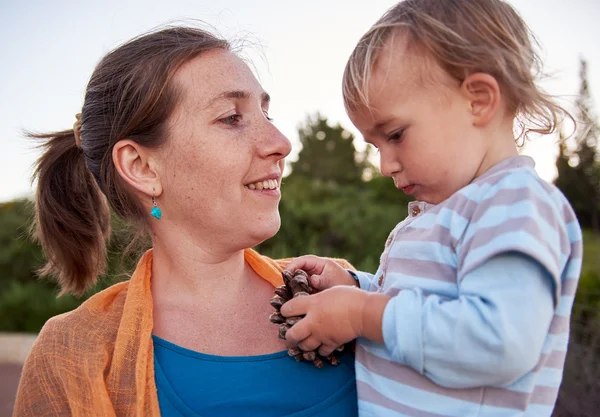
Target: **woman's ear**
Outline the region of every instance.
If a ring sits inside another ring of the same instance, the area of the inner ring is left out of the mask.
[[[118,173],[125,182],[136,190],[148,196],[159,196],[162,192],[162,185],[155,161],[151,152],[146,148],[134,141],[129,139],[124,139],[119,141],[114,145],[112,153],[113,162]]]
[[[467,111],[472,114],[474,126],[482,127],[487,125],[499,111],[501,100],[501,94],[499,85],[496,79],[491,75],[484,73],[475,73],[466,77],[461,86],[461,92],[468,102],[468,106]]]

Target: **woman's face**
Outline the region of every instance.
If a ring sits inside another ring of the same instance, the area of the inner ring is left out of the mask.
[[[281,226],[278,208],[280,197],[280,187],[285,158],[291,150],[290,141],[268,120],[269,98],[246,64],[234,54],[221,50],[212,50],[187,63],[179,69],[174,78],[175,85],[181,93],[178,105],[167,123],[169,138],[161,149],[161,179],[164,193],[156,200],[164,214],[160,222],[167,221],[191,238],[193,242],[207,245],[213,250],[235,250],[253,246],[273,236]]]

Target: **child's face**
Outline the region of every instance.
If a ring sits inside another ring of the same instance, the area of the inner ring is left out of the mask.
[[[368,96],[370,107],[349,111],[349,116],[366,141],[377,147],[380,155],[380,169],[383,175],[393,178],[396,187],[413,196],[418,200],[436,204],[443,201],[470,182],[478,175],[489,148],[480,130],[473,125],[469,99],[463,92],[459,81],[450,76],[433,60],[408,55],[401,39],[395,38],[382,50],[369,80]]]

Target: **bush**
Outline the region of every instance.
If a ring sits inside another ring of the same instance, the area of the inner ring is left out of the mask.
[[[345,258],[359,269],[374,272],[378,268],[380,254],[383,250],[385,241],[395,225],[406,217],[408,199],[394,187],[390,179],[381,177],[377,178],[360,186],[342,186],[332,183],[304,178],[291,178],[286,180],[283,189],[283,196],[280,208],[282,224],[279,234],[257,247],[261,253],[276,258],[297,256],[310,253],[324,256]]]
[[[571,327],[570,338],[563,380],[556,407],[553,417],[591,416],[596,415],[600,405],[600,255],[600,237],[589,231],[584,231],[584,245],[583,266],[571,318]]]
[[[139,256],[138,250],[123,258],[123,248],[130,242],[131,234],[123,222],[115,216],[111,219],[113,233],[109,246],[109,253],[107,273],[99,279],[97,284],[81,297],[66,295],[57,298],[60,289],[54,282],[37,276],[36,271],[43,265],[44,259],[40,245],[31,238],[29,230],[33,217],[33,205],[28,199],[0,204],[0,331],[21,332],[38,332],[49,317],[74,309],[93,294],[126,277],[122,272],[131,270]],[[140,250],[144,249],[142,244]]]
[[[37,333],[41,328],[48,318],[71,310],[77,307],[82,301],[72,296],[68,295],[57,298],[58,290],[47,285],[41,282],[28,282],[12,281],[0,296],[0,328],[2,331],[17,332],[28,332]]]

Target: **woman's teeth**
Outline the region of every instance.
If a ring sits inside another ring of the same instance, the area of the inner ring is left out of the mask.
[[[278,187],[278,182],[275,180],[264,180],[266,181],[262,181],[246,185],[246,187],[252,190],[261,190],[266,189],[270,190],[277,189]]]

